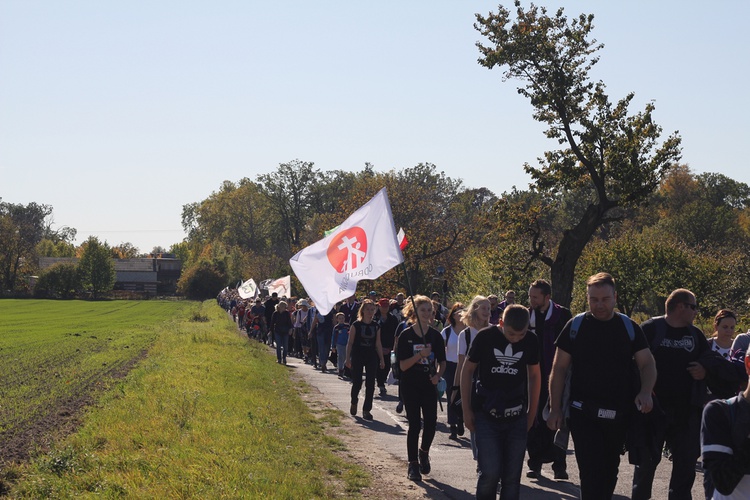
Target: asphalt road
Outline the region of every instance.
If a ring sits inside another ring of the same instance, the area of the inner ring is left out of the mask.
[[[361,407],[364,396],[364,383],[361,391],[358,417],[349,416],[351,383],[343,381],[333,372],[323,373],[295,358],[288,358],[290,368],[297,370],[310,384],[318,389],[331,403],[360,424],[380,434],[378,441],[384,449],[403,464],[403,470],[406,475],[406,432],[408,425],[404,413],[396,414],[397,396],[397,386],[387,386],[388,395],[379,397],[377,387],[372,413],[375,419],[369,422],[361,418]],[[424,478],[430,487],[440,491],[446,496],[453,499],[473,499],[476,487],[476,462],[473,460],[467,431],[465,436],[457,441],[449,440],[449,428],[447,424],[447,413],[439,409],[437,433],[430,452],[432,473]],[[542,500],[575,499],[579,497],[578,472],[573,451],[568,450],[568,465],[569,481],[554,481],[550,464],[545,464],[542,470],[543,478],[529,479],[525,477],[525,467],[522,476],[521,498]],[[664,459],[657,470],[653,488],[653,499],[666,499],[671,463]],[[618,484],[613,499],[629,499],[633,467],[628,465],[626,455],[621,462]],[[698,471],[693,489],[693,499],[704,499],[702,484],[703,475]],[[447,406],[443,396],[443,409]]]

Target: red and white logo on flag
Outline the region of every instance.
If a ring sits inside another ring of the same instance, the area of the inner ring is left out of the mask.
[[[367,253],[367,233],[360,227],[356,226],[347,229],[335,235],[329,244],[327,252],[328,260],[337,272],[342,273],[356,270],[365,260]]]
[[[353,294],[360,279],[374,280],[403,261],[385,188],[383,188],[369,201],[352,214],[337,228],[330,235],[303,249],[290,259],[290,264],[301,283],[321,314],[327,314],[337,302]]]

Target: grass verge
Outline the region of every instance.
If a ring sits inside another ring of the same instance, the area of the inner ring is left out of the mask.
[[[3,471],[10,498],[61,498],[95,496],[109,498],[354,498],[370,479],[362,469],[333,454],[342,444],[324,433],[327,427],[339,425],[335,412],[325,412],[319,420],[302,401],[286,367],[277,364],[262,345],[241,338],[222,310],[210,301],[196,305],[192,311],[164,325],[144,361],[123,380],[110,389],[87,414],[80,430],[25,464],[6,466]]]

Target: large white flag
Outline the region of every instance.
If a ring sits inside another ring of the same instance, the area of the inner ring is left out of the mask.
[[[291,287],[291,282],[290,275],[280,278],[272,280],[267,283],[266,287],[269,294],[276,292],[279,297],[290,297]]]
[[[337,302],[353,294],[360,279],[375,279],[403,261],[403,257],[398,242],[386,189],[384,187],[377,195],[350,216],[333,232],[321,240],[302,250],[290,259],[290,264],[296,275],[321,314],[327,314]]]
[[[252,278],[245,282],[238,288],[238,292],[241,298],[246,299],[255,297],[257,293],[258,289],[256,284]]]

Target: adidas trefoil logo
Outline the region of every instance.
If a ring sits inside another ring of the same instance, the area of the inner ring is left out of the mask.
[[[520,351],[514,354],[513,351],[512,345],[508,344],[504,353],[498,349],[494,348],[494,357],[500,362],[501,366],[492,367],[491,373],[514,375],[518,374],[518,369],[511,366],[515,364],[520,360],[523,355],[523,351]]]

